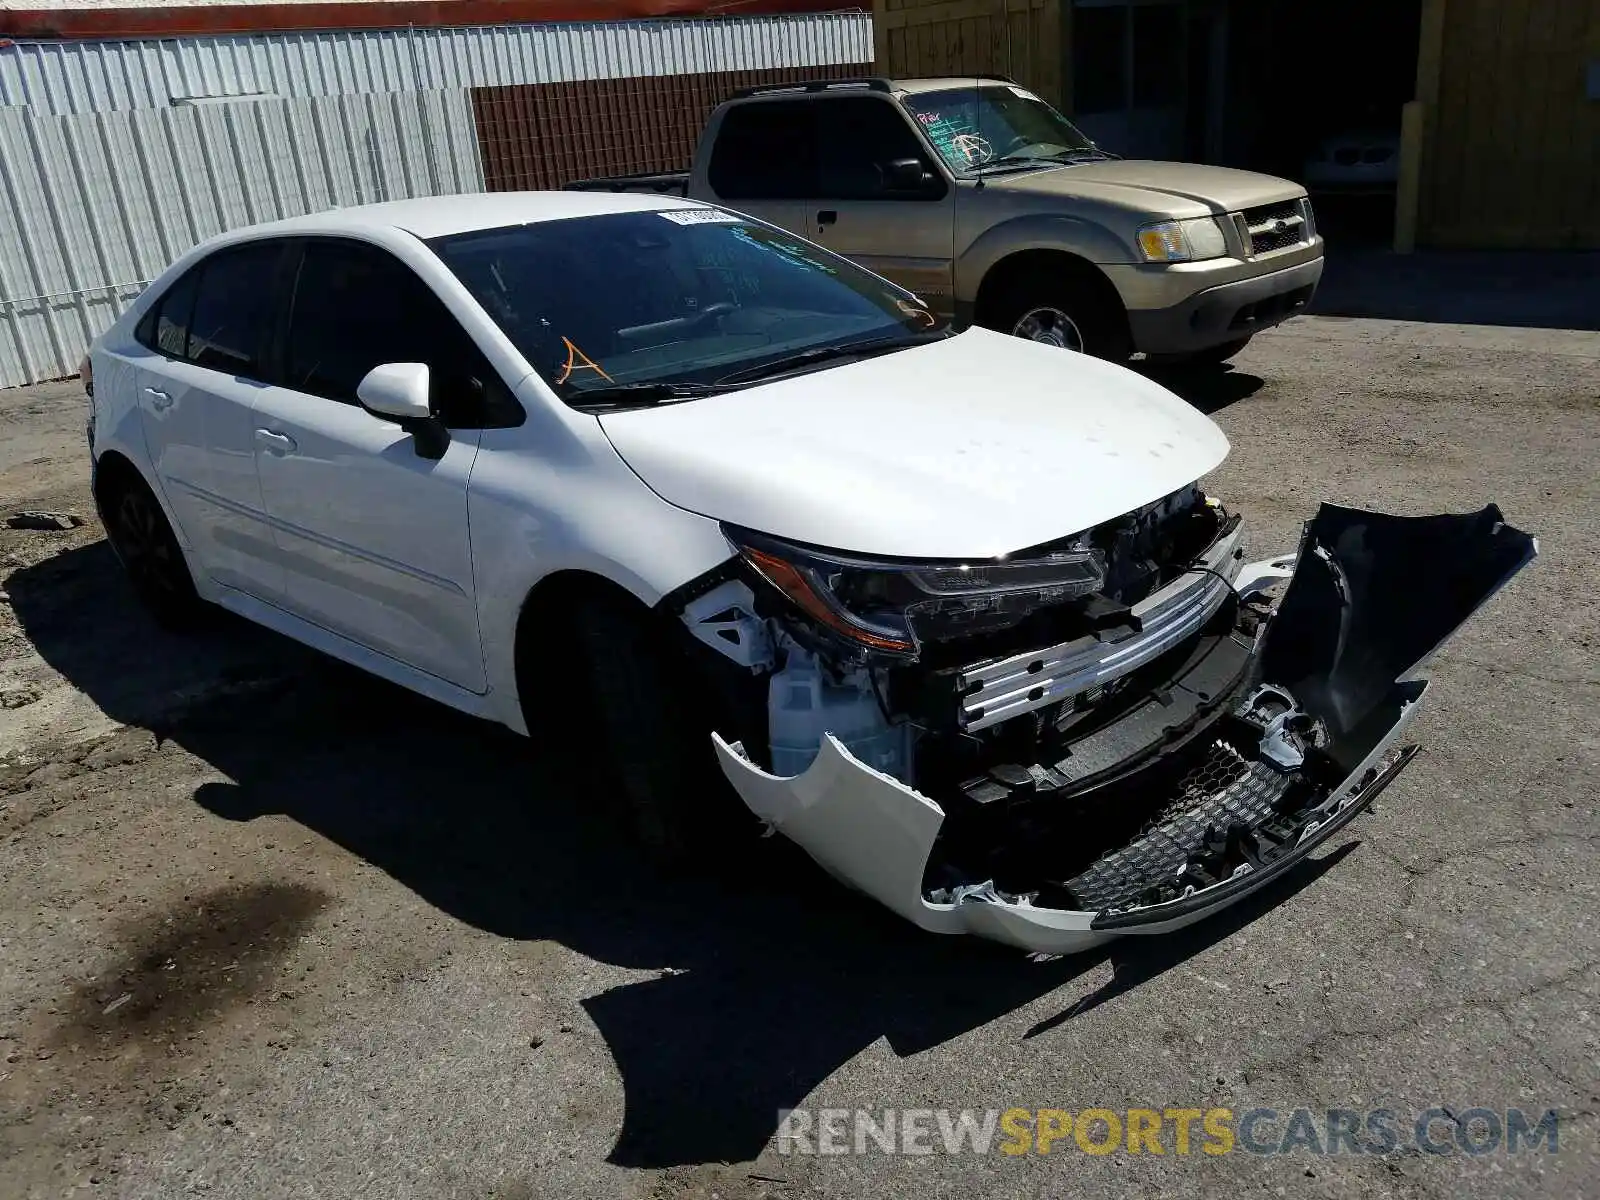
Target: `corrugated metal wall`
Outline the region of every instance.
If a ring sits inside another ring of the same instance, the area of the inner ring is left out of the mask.
[[[174,98],[268,92],[289,97],[537,83],[871,62],[873,21],[866,11],[806,15],[430,28],[120,41],[17,42],[0,50],[0,105],[27,105],[55,114],[165,107]]]
[[[815,67],[800,67],[473,89],[472,93],[488,190],[555,188],[582,177],[681,170],[689,166],[703,126],[715,106],[740,88],[867,73],[870,62]]]
[[[871,58],[871,19],[862,12],[793,16],[440,28],[130,41],[0,43],[0,387],[71,374],[85,346],[166,264],[197,241],[228,228],[329,207],[407,196],[484,190],[479,138],[467,86],[531,84],[571,89],[604,103],[572,107],[558,140],[538,128],[544,109],[530,100],[533,122],[512,131],[505,118],[483,128],[494,140],[499,185],[532,153],[556,165],[515,176],[523,185],[562,178],[581,160],[580,142],[630,127],[625,156],[604,152],[595,169],[629,169],[646,152],[675,167],[686,159],[686,104],[697,120],[717,97],[660,77],[736,77],[760,83],[783,71],[819,74],[858,69]],[[271,99],[173,107],[172,100],[262,93]],[[594,80],[619,80],[617,96],[641,101],[624,109],[593,90]]]
[[[73,374],[85,347],[169,262],[196,243],[228,228],[340,206],[413,196],[484,190],[473,117],[464,91],[454,90],[227,103],[68,116],[42,116],[22,107],[0,108],[0,206],[16,217],[0,241],[0,387]]]
[[[1442,41],[1439,49],[1437,102],[1426,117],[1421,235],[1427,245],[1504,248],[1600,248],[1600,103],[1585,96],[1589,64],[1600,61],[1600,0],[1448,0],[1441,7]]]

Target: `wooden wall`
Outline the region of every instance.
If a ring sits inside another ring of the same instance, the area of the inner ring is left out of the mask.
[[[1586,99],[1587,64],[1600,60],[1600,0],[1428,0],[1425,14],[1432,10],[1434,47],[1425,15],[1418,97],[1426,103],[1420,239],[1424,245],[1499,248],[1600,248],[1600,101]]]
[[[1070,11],[1068,0],[873,0],[876,73],[894,77],[940,76],[985,73],[1008,75],[1065,112],[1064,47],[1063,20]]]

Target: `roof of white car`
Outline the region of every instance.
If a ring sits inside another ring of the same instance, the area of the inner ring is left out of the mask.
[[[580,217],[675,208],[706,207],[700,203],[658,194],[616,193],[572,191],[525,191],[427,197],[340,208],[233,231],[237,234],[280,234],[340,230],[399,228],[425,239],[478,230]]]

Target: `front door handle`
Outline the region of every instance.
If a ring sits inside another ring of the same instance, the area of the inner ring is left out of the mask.
[[[154,411],[163,412],[172,406],[173,400],[169,392],[151,387],[144,388],[144,393]]]
[[[256,442],[269,452],[280,456],[293,453],[297,450],[297,442],[291,436],[270,429],[258,428],[255,432]]]
[[[817,213],[817,222],[819,226],[833,225],[837,222],[838,214],[836,210],[822,210]]]

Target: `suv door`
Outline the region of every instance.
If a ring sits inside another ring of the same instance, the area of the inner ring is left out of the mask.
[[[954,230],[954,191],[911,126],[908,115],[890,97],[874,95],[822,96],[811,102],[818,128],[819,182],[815,200],[806,209],[807,226],[797,232],[918,294],[936,313],[953,315],[952,243]],[[890,165],[914,161],[922,166],[922,182],[909,184],[897,180]]]
[[[292,612],[365,648],[479,694],[486,686],[477,619],[468,524],[467,489],[480,438],[473,393],[501,386],[456,318],[412,270],[378,245],[347,239],[311,239],[303,244],[281,347],[281,384],[262,395],[256,408],[255,459],[264,499],[286,566],[286,605]],[[356,399],[356,386],[374,366],[394,361],[429,364],[435,410],[450,430],[449,444],[438,459],[421,456],[418,440],[393,420],[366,411]]]
[[[817,186],[817,135],[812,103],[802,100],[754,100],[726,108],[714,136],[706,183],[713,198],[761,220],[803,234],[809,205]]]
[[[233,245],[213,253],[180,277],[142,318],[134,335],[147,352],[135,362],[141,421],[156,480],[199,568],[217,583],[274,603],[282,596],[284,580],[277,547],[266,520],[255,468],[252,410],[269,374],[266,364],[287,245],[281,238]]]

